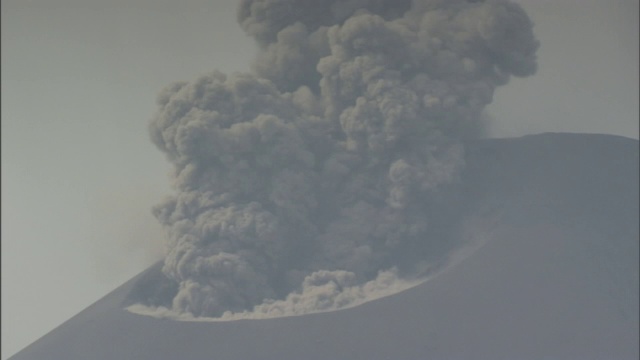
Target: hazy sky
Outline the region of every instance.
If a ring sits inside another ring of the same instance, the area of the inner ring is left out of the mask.
[[[169,166],[147,137],[147,122],[154,110],[155,95],[164,85],[177,80],[188,80],[216,68],[226,72],[247,70],[255,47],[235,23],[235,1],[193,0],[178,2],[163,0],[106,1],[88,0],[4,0],[2,8],[2,360],[11,355],[66,320],[159,258],[161,247],[159,226],[150,214],[150,207],[170,191],[166,174]],[[531,78],[517,80],[498,90],[489,111],[494,119],[491,128],[492,136],[511,136],[552,131],[609,133],[638,138],[638,1],[629,0],[520,0],[536,24],[535,31],[541,43],[538,74]]]

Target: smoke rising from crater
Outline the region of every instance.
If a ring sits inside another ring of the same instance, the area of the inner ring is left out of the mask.
[[[339,1],[287,0],[242,0],[238,9],[238,21],[247,34],[253,37],[260,49],[250,72],[228,76],[217,71],[190,82],[172,84],[157,97],[159,107],[149,126],[152,140],[174,166],[173,183],[175,194],[153,210],[164,227],[168,243],[163,273],[178,286],[167,305],[173,312],[212,317],[249,310],[286,312],[303,313],[344,305],[377,286],[388,287],[396,278],[418,273],[425,255],[438,251],[438,240],[431,232],[436,217],[447,208],[442,190],[455,183],[464,165],[463,139],[471,135],[484,107],[491,102],[495,87],[506,84],[511,76],[527,76],[535,73],[537,44],[531,22],[520,6],[508,1],[426,0],[351,0]]]

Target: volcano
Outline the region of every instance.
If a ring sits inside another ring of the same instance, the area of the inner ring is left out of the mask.
[[[436,359],[637,359],[639,355],[639,262],[638,141],[618,136],[582,134],[542,134],[517,138],[474,141],[465,146],[465,168],[458,198],[464,210],[458,219],[442,219],[455,223],[456,250],[426,281],[408,290],[344,310],[272,319],[227,321],[177,321],[134,314],[125,308],[153,290],[162,278],[161,264],[154,265],[12,357],[11,360],[203,359]]]

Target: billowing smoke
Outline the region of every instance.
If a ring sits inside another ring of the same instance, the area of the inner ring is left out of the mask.
[[[243,0],[238,7],[238,20],[243,29],[257,41],[260,51],[250,72],[228,76],[216,71],[189,83],[175,83],[158,96],[159,108],[150,125],[151,138],[174,165],[174,195],[153,210],[164,227],[169,242],[163,272],[176,286],[165,305],[174,313],[214,317],[253,310],[283,315],[344,307],[358,301],[376,288],[392,288],[397,281],[421,274],[428,262],[443,251],[442,238],[434,229],[447,208],[447,189],[456,183],[464,164],[463,139],[471,135],[484,107],[491,102],[495,88],[508,82],[510,75],[527,76],[535,73],[537,44],[531,22],[520,6],[509,1],[427,0]]]

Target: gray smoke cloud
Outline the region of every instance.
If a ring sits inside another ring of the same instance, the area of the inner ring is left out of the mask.
[[[173,83],[158,96],[158,109],[149,126],[152,140],[174,166],[173,183],[175,194],[152,210],[165,229],[168,245],[163,272],[176,286],[163,305],[173,312],[196,317],[217,317],[250,311],[284,315],[345,307],[377,288],[391,289],[395,280],[419,275],[427,260],[442,252],[442,241],[433,230],[447,207],[446,190],[456,182],[464,165],[463,139],[469,136],[497,87],[506,84],[511,76],[527,76],[535,73],[538,43],[532,32],[532,23],[520,6],[509,1],[409,0],[242,0],[238,9],[238,22],[261,48],[250,73],[228,75],[216,71],[189,83]]]

